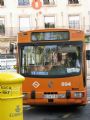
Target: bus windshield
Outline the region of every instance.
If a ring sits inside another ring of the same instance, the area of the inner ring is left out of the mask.
[[[81,66],[81,47],[79,45],[67,44],[60,44],[62,43],[54,44],[56,43],[52,44],[49,43],[49,44],[34,45],[25,45],[22,47],[21,48],[20,57],[21,55],[21,60],[20,73],[26,75],[24,74],[31,76],[51,77],[58,77],[62,76],[75,75],[80,74]]]

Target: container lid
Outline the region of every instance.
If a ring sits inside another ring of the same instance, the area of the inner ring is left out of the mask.
[[[0,83],[16,83],[23,82],[25,78],[21,75],[17,73],[13,72],[3,72],[1,73],[0,74]]]

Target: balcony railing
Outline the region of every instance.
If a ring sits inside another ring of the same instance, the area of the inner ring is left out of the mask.
[[[43,3],[45,5],[55,5],[55,0],[44,0]]]
[[[18,5],[22,6],[26,5],[30,5],[29,0],[25,1],[24,0],[22,1],[18,0]]]
[[[68,0],[68,4],[79,4],[79,1],[77,0]]]
[[[14,27],[3,27],[5,28],[1,27],[0,30],[0,37],[6,36],[7,37],[12,37],[17,36],[17,34],[19,31],[19,29]]]

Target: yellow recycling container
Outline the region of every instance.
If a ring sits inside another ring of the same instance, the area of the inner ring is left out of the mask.
[[[22,82],[24,81],[24,77],[17,73],[6,72],[2,72],[1,74],[0,72],[0,120],[23,120],[23,106],[22,91]]]

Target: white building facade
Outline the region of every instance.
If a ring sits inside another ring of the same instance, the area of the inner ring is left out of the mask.
[[[51,27],[60,28],[73,28],[77,29],[84,30],[86,35],[90,35],[90,0],[0,0],[0,44],[2,43],[7,49],[4,51],[2,47],[0,47],[1,51],[0,49],[1,54],[3,52],[9,52],[9,47],[10,42],[16,42],[17,34],[19,31],[30,30],[28,29],[45,28]],[[33,2],[35,4],[36,8],[36,10],[33,6]],[[37,7],[40,5],[41,5],[38,10]],[[5,40],[7,44],[4,44],[5,42]]]

